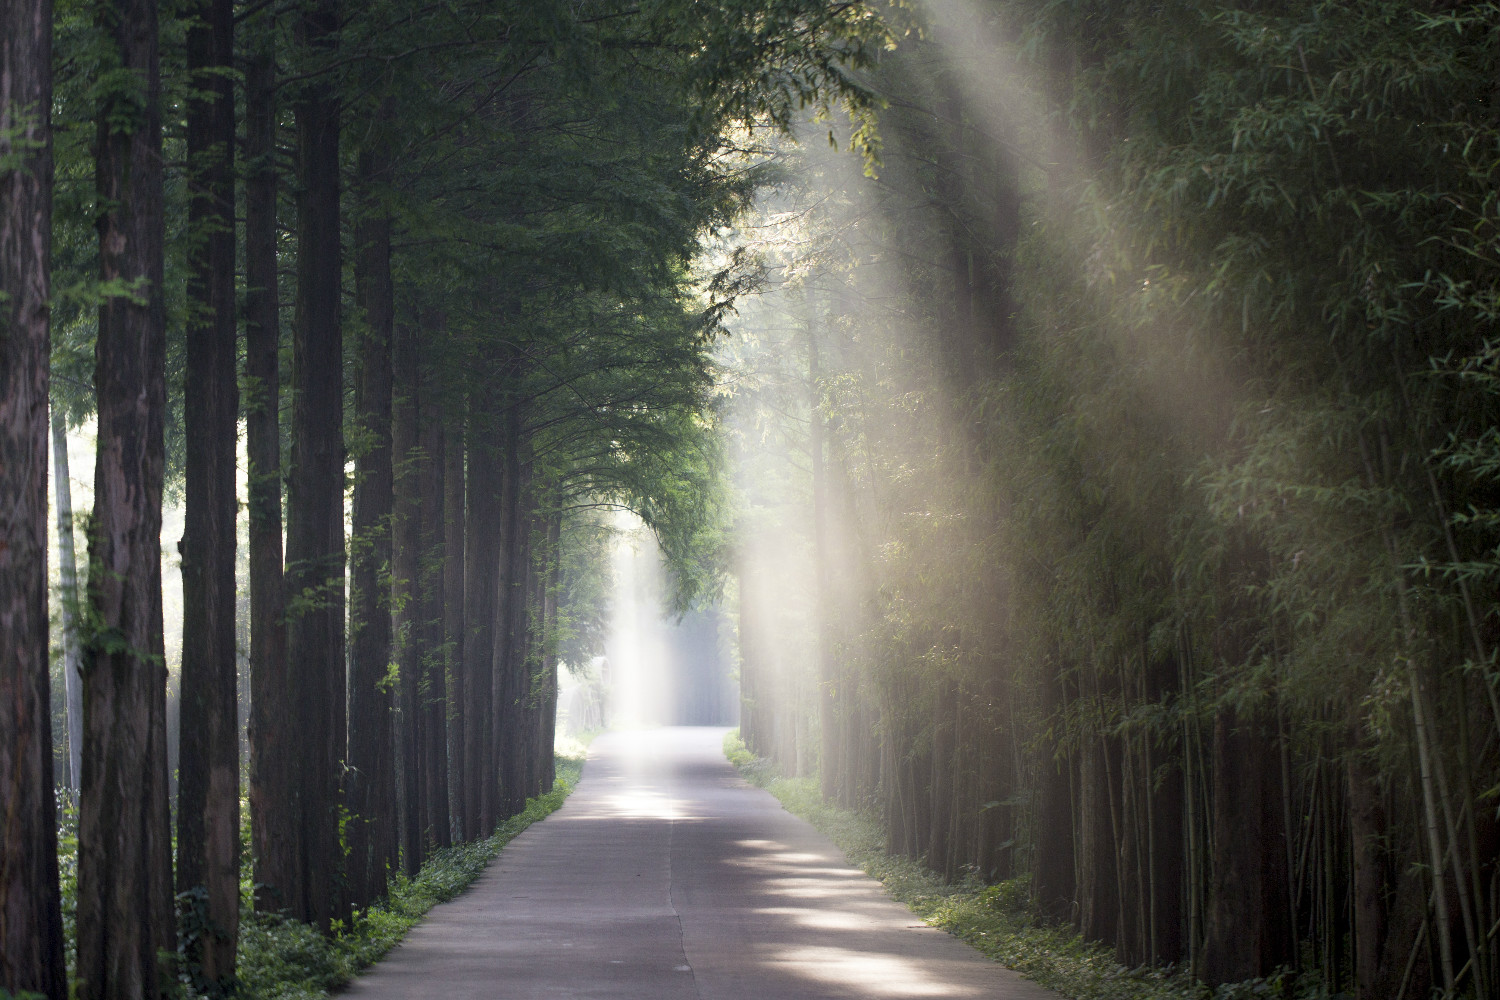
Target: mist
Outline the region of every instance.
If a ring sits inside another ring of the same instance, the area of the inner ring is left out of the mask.
[[[667,577],[662,553],[651,531],[631,512],[619,512],[614,518],[608,565],[610,574],[608,628],[603,654],[581,664],[567,663],[559,678],[558,731],[568,735],[606,728],[640,728],[670,725],[735,725],[739,719],[739,694],[736,673],[732,668],[733,627],[730,619],[719,604],[678,615],[671,613]]]

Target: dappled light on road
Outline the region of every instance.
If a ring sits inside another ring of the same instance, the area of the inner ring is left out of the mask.
[[[972,990],[936,981],[929,972],[913,961],[862,951],[814,946],[789,949],[783,959],[805,975],[810,975],[821,981],[847,988],[854,985],[865,996],[942,997],[980,996]]]
[[[568,996],[701,1000],[932,997],[1051,1000],[1051,993],[991,963],[948,934],[926,926],[863,874],[849,867],[834,846],[763,791],[749,787],[721,756],[723,730],[671,728],[606,734],[594,742],[581,785],[561,810],[517,838],[469,893],[442,907],[349,995],[366,1000],[443,996],[455,1000]]]

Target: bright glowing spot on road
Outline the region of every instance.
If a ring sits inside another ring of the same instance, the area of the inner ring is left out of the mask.
[[[787,950],[778,956],[778,961],[796,966],[798,974],[847,989],[852,986],[871,996],[935,997],[977,995],[970,991],[931,981],[913,962],[899,957],[830,947],[809,946]]]

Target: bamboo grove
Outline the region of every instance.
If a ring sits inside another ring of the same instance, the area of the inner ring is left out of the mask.
[[[752,336],[726,352],[743,373],[730,436],[738,494],[736,562],[745,740],[786,771],[820,775],[825,796],[881,816],[891,849],[954,876],[1024,880],[1036,911],[1113,946],[1122,964],[1186,963],[1209,985],[1265,978],[1364,997],[1494,996],[1500,988],[1500,888],[1497,462],[1496,260],[1500,11],[1493,3],[932,0],[913,6],[898,44],[861,78],[882,101],[878,170],[803,146],[745,234],[779,285],[736,324]]]
[[[801,3],[282,3],[20,0],[0,14],[0,348],[0,621],[0,989],[53,996],[154,998],[178,984],[205,996],[232,992],[241,903],[334,930],[440,845],[486,835],[551,782],[559,647],[580,642],[600,610],[565,604],[605,557],[598,509],[633,508],[659,537],[683,600],[712,585],[720,505],[710,344],[738,279],[730,270],[704,283],[693,267],[702,233],[733,218],[757,183],[724,157],[729,125],[777,128],[803,102],[852,92],[844,76],[879,35],[879,24],[857,5]],[[73,522],[62,516],[63,629],[58,685],[70,707],[54,763],[47,651],[48,430],[58,437],[59,509],[67,509],[65,429],[93,418],[98,442],[85,571],[73,566]],[[64,956],[53,779],[78,791],[76,950]],[[177,544],[184,586],[179,708],[169,721],[161,551]],[[181,542],[162,538],[164,492],[181,498],[187,517]],[[243,433],[246,513],[239,516],[235,472]],[[255,899],[241,900],[241,854],[248,856]],[[241,709],[248,713],[248,775],[239,760]],[[248,600],[236,593],[236,558],[247,562]],[[241,844],[241,795],[248,801],[249,845]]]

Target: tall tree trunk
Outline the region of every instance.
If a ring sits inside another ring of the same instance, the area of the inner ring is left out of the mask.
[[[288,760],[294,737],[294,708],[288,678],[282,550],[282,485],[279,415],[279,308],[277,242],[277,119],[274,42],[276,27],[268,11],[256,25],[246,64],[245,327],[247,494],[250,604],[250,804],[253,869],[257,910],[274,912],[289,906],[302,880],[295,845],[297,794]]]
[[[558,602],[561,583],[561,539],[562,513],[554,511],[547,519],[547,569],[544,597],[544,627],[543,682],[540,715],[542,725],[538,749],[540,768],[540,791],[545,792],[551,789],[556,779],[555,759],[556,725],[558,692]]]
[[[524,445],[518,413],[513,409],[508,417],[505,493],[502,515],[501,577],[497,588],[499,616],[496,631],[494,700],[496,769],[500,790],[498,818],[506,818],[520,812],[525,802],[525,703],[529,694],[528,623],[531,571],[531,536],[529,512],[531,507],[530,465],[521,458]]]
[[[419,637],[421,508],[419,475],[421,462],[419,442],[417,331],[405,321],[396,326],[394,349],[394,393],[392,431],[394,467],[392,598],[395,658],[398,674],[402,865],[407,876],[415,876],[423,860],[425,812],[422,761],[421,651]]]
[[[1040,915],[1058,921],[1073,919],[1077,888],[1074,828],[1072,816],[1072,777],[1075,766],[1071,760],[1059,753],[1058,741],[1052,734],[1060,730],[1066,694],[1061,672],[1044,664],[1039,683],[1039,707],[1045,736],[1037,742],[1037,763],[1039,774],[1037,814],[1033,848],[1032,895]]]
[[[1153,786],[1151,798],[1153,841],[1148,852],[1153,869],[1151,876],[1153,889],[1149,909],[1155,924],[1151,939],[1153,951],[1149,959],[1156,963],[1176,963],[1185,958],[1187,953],[1183,932],[1184,918],[1184,801],[1187,793],[1184,774],[1180,761],[1175,760],[1149,773]]]
[[[953,766],[957,732],[956,718],[959,694],[957,683],[950,678],[939,678],[931,682],[937,688],[934,700],[934,713],[930,723],[932,744],[929,775],[930,810],[927,818],[927,864],[937,872],[947,874],[950,867],[950,846],[954,822],[952,802],[956,777]]]
[[[833,663],[831,557],[830,551],[827,483],[825,474],[821,376],[818,346],[813,322],[809,322],[807,332],[809,400],[809,448],[811,464],[815,575],[815,617],[819,722],[820,726],[819,766],[821,794],[825,800],[833,801],[842,778],[839,768],[837,712]]]
[[[1215,716],[1213,750],[1214,799],[1212,879],[1209,892],[1200,977],[1213,985],[1268,975],[1276,966],[1289,963],[1293,956],[1290,941],[1292,929],[1286,926],[1286,840],[1280,816],[1280,769],[1266,768],[1264,762],[1276,759],[1275,749],[1253,721],[1224,708]]]
[[[391,518],[393,502],[392,429],[392,339],[394,332],[394,297],[391,267],[391,220],[381,207],[380,187],[388,183],[391,156],[379,136],[357,157],[361,212],[356,228],[355,280],[357,301],[364,318],[359,335],[359,366],[355,384],[355,409],[366,450],[357,457],[352,512],[348,767],[345,780],[350,902],[362,908],[383,895],[396,857],[396,825],[393,696],[386,682],[392,647],[389,573],[392,557]]]
[[[339,217],[339,104],[331,82],[325,77],[315,77],[304,84],[294,102],[298,152],[296,325],[293,338],[294,402],[287,514],[288,669],[297,723],[292,754],[299,771],[295,840],[303,880],[291,890],[290,914],[328,930],[339,911],[336,889],[339,879],[338,794],[346,732],[344,666],[343,408],[340,303],[341,261]],[[335,46],[340,14],[338,0],[319,0],[301,14],[297,33],[311,62],[329,56]]]
[[[51,133],[50,126],[52,9],[49,0],[0,7],[0,163],[11,162],[0,170],[0,498],[0,647],[0,990],[39,992],[51,1000],[67,996],[60,907],[52,759],[47,596],[47,432],[50,353]]]
[[[101,280],[134,290],[106,298],[99,309],[94,378],[98,412],[93,521],[90,533],[88,592],[90,631],[84,648],[84,739],[78,837],[77,970],[80,997],[155,997],[162,986],[157,953],[175,950],[166,750],[166,671],[164,651],[160,540],[166,398],[163,287],[163,189],[156,0],[118,0],[99,9],[99,26],[122,70],[141,78],[141,93],[109,90],[97,112],[96,179]]]
[[[764,738],[761,728],[760,693],[762,682],[760,648],[757,635],[759,607],[751,548],[754,544],[754,536],[743,529],[740,533],[740,546],[735,558],[735,570],[738,596],[737,605],[737,648],[740,679],[739,692],[740,737],[748,750],[764,757]]]
[[[465,825],[471,837],[489,836],[496,824],[496,775],[493,769],[494,721],[492,711],[497,580],[501,548],[499,527],[503,485],[502,449],[495,446],[498,434],[494,389],[483,387],[472,397],[467,442],[468,457],[467,512],[465,540],[464,633],[463,659],[466,685],[465,766],[468,819]]]
[[[462,419],[450,407],[448,424],[444,433],[444,589],[444,652],[448,675],[447,723],[449,772],[449,800],[454,826],[453,837],[460,842],[476,835],[475,822],[468,796],[467,761],[468,701],[464,649],[465,634],[464,589],[466,571],[464,506],[465,498],[464,460],[465,444]]]
[[[424,822],[428,842],[440,848],[452,845],[448,789],[447,742],[447,680],[443,652],[444,565],[443,444],[443,413],[431,373],[423,371],[419,415],[422,462],[418,478],[421,509],[419,635],[422,670],[423,753],[426,814]]]
[[[1389,886],[1383,846],[1390,834],[1379,791],[1378,776],[1364,756],[1357,730],[1346,753],[1345,771],[1348,793],[1352,864],[1352,939],[1354,955],[1356,997],[1367,998],[1380,997],[1381,959],[1387,939]]]
[[[1119,772],[1117,739],[1097,733],[1090,733],[1083,738],[1079,766],[1078,810],[1079,930],[1089,940],[1113,943],[1119,930],[1119,897],[1117,877],[1116,825],[1113,821],[1113,798],[1117,791],[1115,784]]]
[[[81,773],[82,717],[82,696],[81,655],[78,616],[77,566],[73,523],[74,519],[65,419],[61,410],[54,407],[51,420],[57,536],[59,555],[59,584],[69,760],[68,786],[77,798]]]
[[[234,101],[231,76],[233,9],[231,0],[199,0],[188,35],[188,65],[196,95],[188,102],[189,231],[204,251],[194,255],[187,288],[190,306],[184,386],[186,516],[182,542],[183,618],[177,844],[177,888],[183,909],[194,916],[186,926],[200,928],[185,938],[185,961],[199,991],[212,996],[228,992],[234,980],[239,916],[239,796],[236,629],[236,476],[238,391],[236,367]]]
[[[523,740],[525,780],[521,794],[523,802],[541,792],[541,755],[542,703],[545,699],[544,665],[546,654],[545,641],[547,622],[546,598],[547,562],[546,546],[547,530],[546,518],[536,513],[530,518],[531,556],[528,562],[528,609],[526,619],[527,652],[525,658],[525,670],[522,680],[525,692],[521,708],[521,716],[525,723]]]

